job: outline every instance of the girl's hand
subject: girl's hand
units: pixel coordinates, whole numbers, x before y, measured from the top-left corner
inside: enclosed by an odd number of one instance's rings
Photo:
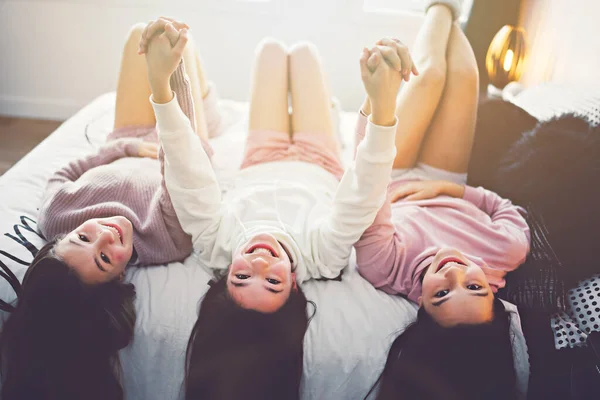
[[[465,187],[462,185],[447,181],[417,181],[407,183],[400,186],[393,191],[391,195],[391,202],[393,203],[401,199],[408,201],[432,199],[440,195],[446,195],[457,198],[462,198],[464,195]]]
[[[189,26],[187,24],[177,21],[172,18],[166,17],[159,17],[156,21],[152,20],[148,23],[142,35],[139,45],[138,54],[142,54],[146,53],[148,44],[154,36],[158,34],[163,33],[167,24],[171,23],[176,29],[178,32],[182,29],[189,29]],[[171,44],[174,46],[174,43]]]
[[[130,157],[148,158],[157,159],[158,157],[159,146],[155,143],[147,142],[137,138],[122,138],[115,141],[121,145],[125,146],[125,153]]]
[[[383,58],[392,68],[400,72],[404,80],[407,82],[410,80],[411,71],[414,76],[420,75],[413,61],[407,46],[402,43],[398,38],[381,38],[376,44],[377,46],[386,47],[387,51],[382,51]]]
[[[166,103],[172,99],[172,93],[169,81],[172,74],[175,71],[182,59],[184,49],[188,41],[188,32],[186,27],[178,31],[170,21],[165,26],[164,32],[155,35],[148,44],[146,55],[146,60],[148,72],[148,76],[153,95],[153,99],[158,103]]]
[[[145,142],[143,142],[138,146],[137,157],[143,158],[147,158],[158,159],[159,145],[155,143]]]
[[[383,62],[383,51],[391,57],[394,52],[392,49],[386,46],[377,46],[370,50],[365,48],[360,59],[361,75],[363,83],[371,104],[371,120],[375,125],[392,126],[395,124],[395,117],[396,99],[402,80],[402,76],[398,71],[394,69],[386,62]],[[374,66],[374,70],[370,68]]]

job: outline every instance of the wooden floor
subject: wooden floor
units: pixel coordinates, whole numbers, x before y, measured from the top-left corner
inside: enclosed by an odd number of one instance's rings
[[[63,121],[55,121],[31,119],[7,117],[0,116],[0,175],[2,175],[14,164],[56,129]]]

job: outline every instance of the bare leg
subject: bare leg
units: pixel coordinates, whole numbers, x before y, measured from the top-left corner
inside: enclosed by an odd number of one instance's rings
[[[115,115],[115,120],[114,127],[117,128],[129,126],[154,125],[156,121],[153,109],[149,101],[151,91],[147,75],[145,57],[137,54],[138,44],[146,24],[137,24],[132,27],[129,33],[123,52],[117,87]]]
[[[452,15],[449,9],[442,5],[434,5],[428,10],[423,24],[417,36],[412,54],[415,63],[420,73],[418,76],[412,76],[409,82],[404,85],[398,96],[396,114],[398,118],[398,126],[396,136],[396,145],[397,153],[394,163],[394,169],[412,168],[416,162],[420,151],[422,141],[435,113],[443,91],[446,77],[446,54],[448,39],[452,23]],[[365,114],[370,114],[370,105],[367,98],[363,107]]]
[[[339,154],[339,144],[334,131],[331,113],[331,97],[327,85],[326,77],[322,67],[318,51],[314,45],[309,43],[298,43],[291,48],[289,55],[289,75],[292,104],[292,114],[291,118],[292,134],[300,132],[318,135],[319,141],[336,154]]]
[[[290,128],[288,106],[288,57],[286,49],[283,44],[273,39],[265,39],[258,45],[253,75],[250,106],[249,127],[250,131],[257,130],[265,130],[285,133],[289,137]]]
[[[137,54],[137,50],[141,36],[146,24],[136,24],[131,29],[124,47],[117,87],[114,129],[129,126],[150,126],[156,123],[154,112],[149,100],[151,93],[146,66],[145,57]],[[207,139],[207,132],[202,99],[203,92],[198,73],[202,71],[197,61],[198,58],[194,48],[194,42],[190,39],[184,51],[184,62],[190,83],[194,102],[196,125],[199,136]]]
[[[203,139],[208,140],[208,130],[207,126],[203,100],[208,90],[202,67],[200,63],[199,56],[196,50],[195,42],[190,35],[183,54],[183,60],[190,84],[194,103],[194,110],[197,134]]]
[[[473,51],[468,40],[458,25],[454,24],[450,35],[447,60],[448,68],[445,88],[436,114],[431,124],[423,145],[419,161],[434,167],[453,172],[462,173],[467,172],[474,136],[478,101],[479,81],[477,65]]]
[[[202,65],[202,63],[200,55],[198,52],[195,52],[196,68],[199,84],[202,94],[202,98],[205,98],[208,93],[209,88],[208,85],[208,81]]]

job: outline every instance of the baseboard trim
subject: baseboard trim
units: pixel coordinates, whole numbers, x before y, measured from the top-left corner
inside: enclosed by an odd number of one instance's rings
[[[40,119],[59,120],[66,120],[84,106],[75,101],[70,99],[39,98],[20,96],[4,95],[0,95],[0,115],[16,117],[36,118]]]

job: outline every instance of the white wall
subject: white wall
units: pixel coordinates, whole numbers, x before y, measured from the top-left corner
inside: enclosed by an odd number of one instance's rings
[[[522,81],[529,86],[546,81],[577,85],[600,85],[598,77],[600,70],[600,24],[598,20],[600,13],[600,2],[589,0],[525,0],[522,5],[521,16],[521,23],[525,28],[528,34],[529,54]]]
[[[410,46],[422,20],[421,16],[412,14],[388,15],[364,14],[361,9],[362,0],[277,0],[265,3],[250,4],[241,0],[0,0],[0,114],[57,119],[66,118],[97,96],[115,89],[123,42],[129,28],[135,22],[147,21],[161,15],[169,15],[185,21],[190,25],[210,79],[215,81],[223,97],[241,100],[247,99],[250,73],[255,47],[262,37],[270,35],[291,43],[298,40],[311,40],[319,46],[333,92],[341,101],[345,110],[359,107],[363,94],[358,67],[358,58],[362,47],[386,35],[398,36]],[[235,9],[236,2],[242,8]]]

